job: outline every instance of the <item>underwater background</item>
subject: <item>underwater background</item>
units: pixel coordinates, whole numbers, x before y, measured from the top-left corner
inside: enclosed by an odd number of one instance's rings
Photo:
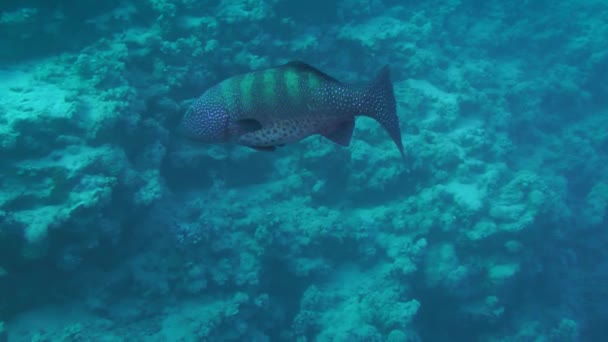
[[[528,1],[266,0],[142,0],[68,1],[3,0],[0,4],[0,341],[608,341],[608,2],[601,0]],[[359,118],[350,148],[343,148],[317,135],[267,154],[239,146],[190,144],[175,131],[189,104],[209,87],[227,77],[302,59],[344,82],[368,82],[383,65],[390,64],[408,165],[383,129],[370,118]]]

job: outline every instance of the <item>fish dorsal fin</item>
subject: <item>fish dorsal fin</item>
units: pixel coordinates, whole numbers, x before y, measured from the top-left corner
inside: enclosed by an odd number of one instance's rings
[[[283,65],[286,67],[293,68],[301,71],[306,72],[312,73],[323,79],[333,83],[342,83],[333,77],[306,63],[301,61],[291,61]]]

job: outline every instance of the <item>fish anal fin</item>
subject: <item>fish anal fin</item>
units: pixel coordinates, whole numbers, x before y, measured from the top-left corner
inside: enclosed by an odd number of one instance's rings
[[[291,61],[283,65],[286,67],[289,67],[297,69],[305,72],[309,72],[314,74],[321,78],[331,82],[340,84],[341,82],[333,77],[306,63],[302,61],[296,61]]]
[[[272,152],[276,150],[276,147],[274,146],[246,146],[253,149],[257,151],[270,152]]]
[[[326,138],[339,145],[346,147],[350,145],[351,140],[355,125],[355,119],[350,120],[341,122],[337,125],[333,129],[326,132],[319,133]]]

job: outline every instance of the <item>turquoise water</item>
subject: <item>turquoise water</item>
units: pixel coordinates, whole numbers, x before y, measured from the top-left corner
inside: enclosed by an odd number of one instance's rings
[[[0,13],[0,341],[607,341],[608,253],[608,107],[608,4],[604,1],[359,1],[145,0],[90,2],[2,1]],[[387,133],[371,118],[358,118],[351,146],[344,148],[316,135],[269,153],[234,145],[204,145],[185,140],[176,129],[188,106],[207,89],[230,76],[302,60],[346,83],[368,82],[384,64],[390,65],[407,159],[406,166]]]

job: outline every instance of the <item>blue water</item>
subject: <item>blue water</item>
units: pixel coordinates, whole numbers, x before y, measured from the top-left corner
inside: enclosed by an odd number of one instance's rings
[[[145,0],[91,2],[2,1],[0,13],[0,341],[608,341],[608,171],[608,4],[604,1],[358,1],[240,1]],[[407,159],[406,166],[387,133],[370,118],[358,118],[352,143],[345,149],[318,135],[268,153],[234,145],[204,145],[185,140],[176,128],[189,105],[208,88],[230,76],[279,65],[291,60],[305,61],[347,84],[370,81],[385,63],[390,65]]]

